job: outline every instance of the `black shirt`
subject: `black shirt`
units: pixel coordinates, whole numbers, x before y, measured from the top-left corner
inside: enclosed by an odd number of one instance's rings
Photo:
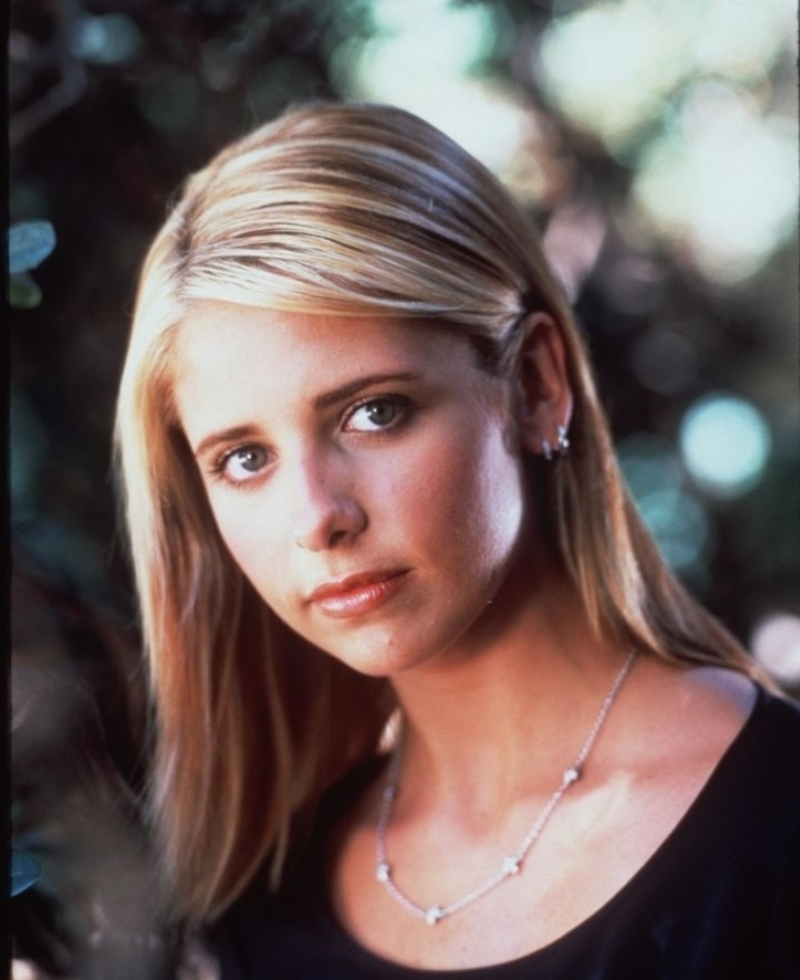
[[[597,912],[551,944],[519,959],[497,965],[453,971],[413,969],[384,960],[361,947],[336,922],[325,900],[325,843],[332,824],[377,772],[374,766],[348,778],[324,801],[312,840],[284,888],[273,898],[260,897],[256,888],[232,907],[215,930],[223,980],[428,980],[460,976],[478,980],[800,980],[800,709],[760,691],[752,714],[679,824],[641,869]]]

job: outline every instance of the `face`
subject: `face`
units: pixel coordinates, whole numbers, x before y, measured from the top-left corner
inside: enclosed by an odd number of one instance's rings
[[[298,634],[363,673],[386,676],[465,650],[478,622],[503,586],[522,545],[527,505],[521,461],[508,436],[508,384],[481,371],[466,340],[431,327],[389,319],[307,316],[211,302],[197,306],[181,326],[175,383],[178,414],[204,482],[213,514],[231,555],[269,607]]]

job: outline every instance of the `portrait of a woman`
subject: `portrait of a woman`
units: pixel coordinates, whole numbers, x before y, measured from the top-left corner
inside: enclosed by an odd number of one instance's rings
[[[737,641],[683,589],[663,561],[623,483],[582,336],[528,219],[492,175],[447,136],[408,112],[387,106],[318,104],[295,108],[229,146],[191,177],[153,244],[142,272],[118,404],[117,458],[154,698],[155,758],[150,801],[170,915],[204,934],[224,979],[460,976],[504,980],[791,978],[800,970],[795,935],[800,904],[800,780],[790,763],[800,749],[800,713],[767,682]]]

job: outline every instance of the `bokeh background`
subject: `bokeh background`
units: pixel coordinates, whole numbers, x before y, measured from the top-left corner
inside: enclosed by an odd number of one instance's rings
[[[10,221],[47,220],[56,228],[57,248],[31,275],[43,294],[39,305],[11,311],[11,483],[14,560],[13,785],[15,838],[42,861],[43,877],[15,901],[16,976],[174,977],[176,944],[149,916],[147,847],[138,830],[137,801],[146,759],[146,719],[129,576],[116,525],[110,462],[112,416],[139,264],[181,181],[223,145],[292,104],[311,99],[382,101],[412,109],[449,133],[488,165],[529,209],[587,335],[624,469],[637,503],[675,571],[791,693],[800,693],[800,386],[798,366],[798,158],[797,9],[793,0],[181,0],[11,0],[9,46]]]

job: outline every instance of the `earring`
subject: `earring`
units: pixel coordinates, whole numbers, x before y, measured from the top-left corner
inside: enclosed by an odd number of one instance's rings
[[[559,425],[557,429],[558,439],[554,450],[561,456],[565,455],[569,448],[570,444],[567,434],[567,430],[565,426]]]
[[[542,438],[542,453],[546,461],[551,461],[553,457],[553,451],[551,446],[549,442],[546,438]]]

